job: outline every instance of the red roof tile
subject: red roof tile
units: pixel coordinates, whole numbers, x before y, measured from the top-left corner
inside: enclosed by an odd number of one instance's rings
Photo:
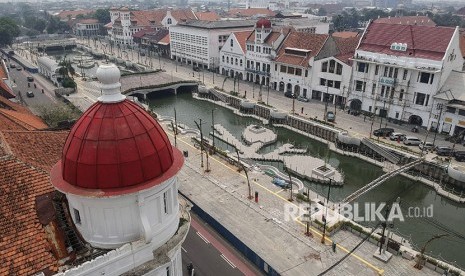
[[[323,34],[314,34],[299,32],[292,31],[286,38],[279,50],[275,61],[281,63],[289,64],[306,67],[308,66],[308,62],[310,58],[317,55],[323,46],[329,35]],[[305,55],[300,55],[294,54],[289,51],[291,49],[298,49],[306,51],[310,51]]]
[[[247,38],[251,35],[252,31],[242,31],[238,32],[234,32],[233,34],[236,38],[244,53],[246,52],[246,44]]]
[[[70,18],[74,18],[78,15],[87,15],[91,14],[95,12],[94,10],[74,10],[72,11],[62,11],[56,16],[60,17],[60,19],[64,20]]]
[[[250,17],[260,15],[262,15],[274,17],[276,14],[275,12],[265,8],[255,8],[243,9],[238,8],[234,9],[230,9],[228,13],[229,16],[238,17]]]
[[[207,21],[217,21],[221,19],[221,18],[217,13],[213,12],[197,12],[195,14],[198,20]]]
[[[1,96],[0,97],[0,130],[35,130],[49,128],[40,118],[33,114],[26,108],[16,103],[14,103]]]
[[[400,17],[393,17],[379,18],[373,21],[376,23],[397,24],[404,25],[415,25],[432,26],[436,26],[436,23],[431,19],[427,16],[404,16]]]
[[[92,19],[92,18],[90,19],[85,19],[77,20],[76,23],[87,24],[97,24],[100,22],[96,19]]]
[[[4,131],[0,133],[3,135],[3,141],[2,143],[9,152],[24,162],[49,172],[53,165],[60,160],[62,154],[62,150],[69,132],[67,131]]]
[[[39,272],[50,270],[56,272],[58,264],[56,260],[50,251],[45,232],[39,222],[35,206],[35,197],[52,192],[54,189],[50,182],[48,173],[30,166],[11,156],[2,156],[0,162],[0,192],[0,227],[1,231],[0,248],[0,275],[33,275]]]
[[[346,38],[334,37],[334,41],[335,41],[338,48],[339,52],[335,57],[339,60],[347,64],[351,65],[351,61],[350,58],[352,58],[354,54],[360,40],[360,37],[354,37]]]
[[[436,60],[441,60],[445,53],[454,33],[455,28],[445,27],[437,27],[410,25],[404,25],[380,23],[371,23],[368,27],[362,39],[358,49],[367,51],[387,54],[397,56],[405,56]],[[407,43],[407,51],[397,51],[390,49],[392,43]]]
[[[359,33],[357,32],[343,31],[341,32],[335,32],[331,35],[334,37],[343,38],[349,38],[358,36]]]

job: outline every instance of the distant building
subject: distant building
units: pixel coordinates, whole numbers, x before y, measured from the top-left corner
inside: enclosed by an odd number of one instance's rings
[[[228,38],[224,46],[221,48],[220,55],[219,69],[221,74],[232,77],[237,77],[241,80],[243,80],[245,75],[246,53],[246,44],[247,38],[251,35],[252,31],[241,31],[232,33]]]
[[[400,17],[389,17],[379,18],[373,21],[375,23],[398,24],[401,25],[411,25],[432,26],[436,26],[436,23],[431,19],[427,16],[402,16]]]
[[[53,59],[47,56],[43,56],[38,58],[37,63],[39,73],[48,79],[56,86],[60,85],[59,84],[58,80],[59,74],[58,69],[59,71],[59,66],[57,62]]]
[[[171,58],[175,59],[179,62],[210,69],[219,67],[219,54],[221,49],[228,39],[231,33],[239,31],[250,30],[253,28],[255,21],[247,20],[223,20],[221,21],[192,21],[179,24],[170,28],[170,40]]]
[[[60,12],[56,14],[53,14],[59,17],[61,21],[68,21],[76,19],[79,15],[84,16],[88,16],[94,13],[96,11],[94,10],[85,9],[82,9],[78,10],[65,10]]]
[[[100,23],[99,23],[97,19],[80,19],[82,20],[77,20],[75,21],[72,29],[74,34],[77,36],[85,36],[83,37],[90,36],[96,36],[101,34],[101,30],[104,24]]]
[[[321,34],[328,34],[329,30],[329,22],[325,22],[318,18],[312,19],[314,18],[300,17],[290,17],[288,18],[284,18],[280,19],[276,18],[271,20],[274,26],[279,27],[291,27],[297,31],[301,32]]]

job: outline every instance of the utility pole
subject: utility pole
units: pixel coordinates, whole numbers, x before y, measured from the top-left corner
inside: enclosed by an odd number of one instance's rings
[[[175,120],[173,128],[175,141],[175,147],[177,147],[177,117],[176,108],[174,108],[174,116]]]
[[[385,231],[387,226],[387,222],[386,221],[390,211],[390,209],[387,205],[385,211],[385,217],[384,215],[385,220],[382,224],[383,229],[382,231],[380,243],[379,252],[380,256],[382,253],[383,243],[381,242],[383,239],[388,237],[385,237]]]
[[[310,224],[311,216],[311,207],[309,193],[309,188],[307,188],[307,197],[308,207],[307,211],[308,211],[306,223],[306,236],[311,236],[310,231],[309,222]]]
[[[197,123],[195,120],[194,122],[196,125],[200,132],[200,141],[201,159],[201,168],[205,167],[204,166],[203,155],[203,132],[201,127],[202,125],[202,119],[199,119],[200,123]],[[208,153],[207,155],[207,170],[205,171],[209,171],[208,164]]]
[[[244,172],[246,176],[248,188],[248,198],[249,200],[253,198],[252,194],[251,187],[247,170],[243,164],[242,164],[240,160],[238,148],[236,146],[235,149],[237,156],[238,167],[241,168]]]
[[[262,84],[260,84],[260,88],[259,93],[258,102],[262,102]]]
[[[292,108],[291,113],[294,114],[295,112],[295,96],[296,95],[292,94]]]
[[[214,119],[214,110],[217,108],[215,108],[211,110],[212,124],[211,126],[212,130],[212,148],[214,154],[216,150],[215,145],[215,136]]]
[[[326,208],[325,213],[324,222],[323,220],[324,225],[323,226],[323,230],[321,242],[322,243],[324,244],[325,242],[326,227],[327,223],[327,219],[329,203],[330,193],[332,183],[332,179],[330,178],[329,177],[330,182],[329,183],[328,190],[327,199],[325,207]]]
[[[432,143],[434,148],[437,134],[439,131],[439,123],[442,115],[443,105],[444,104],[437,104],[436,108],[439,109],[439,115],[438,117],[436,129],[434,135],[433,141]]]

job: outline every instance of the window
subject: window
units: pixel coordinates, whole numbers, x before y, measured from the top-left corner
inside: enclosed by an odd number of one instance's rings
[[[408,70],[406,69],[404,69],[403,74],[403,78],[401,79],[406,80],[407,78]]]
[[[404,93],[404,89],[401,89],[400,93],[399,94],[399,101],[402,101],[403,99]]]
[[[422,93],[416,93],[415,102],[415,104],[420,105],[424,105],[426,97],[426,94]]]
[[[329,64],[329,73],[334,73],[335,71],[335,61],[333,60],[331,60]]]
[[[358,91],[365,92],[366,82],[360,81],[356,81],[355,84],[355,90]]]
[[[224,54],[222,57],[222,62],[226,61],[225,60]]]
[[[282,65],[280,67],[280,72],[285,73],[286,73],[287,69],[286,66]]]
[[[230,42],[230,46],[233,47],[233,43],[234,45],[233,40],[234,39],[231,39]]]
[[[342,71],[343,67],[341,64],[337,63],[337,65],[336,74],[341,75],[342,75]]]
[[[227,63],[229,63],[229,57],[227,57]]]
[[[445,112],[451,113],[455,114],[456,110],[456,108],[451,107],[447,106]]]
[[[384,97],[385,93],[385,90],[386,86],[382,85],[381,88],[380,96],[383,97]]]
[[[373,83],[372,88],[372,95],[374,95],[376,90],[376,85],[377,84]]]
[[[332,80],[327,80],[327,86],[329,87],[333,87],[334,85],[334,81]]]
[[[388,72],[389,68],[387,67],[384,68],[384,72],[383,76],[386,77],[388,76]]]
[[[277,64],[275,64],[275,71],[277,71]]]
[[[241,58],[240,60],[240,66],[242,67],[243,64],[243,60]]]
[[[320,71],[324,72],[327,72],[328,62],[323,62],[322,65],[322,70]]]
[[[370,107],[368,109],[370,113],[372,110],[372,106],[368,106]]]
[[[359,62],[358,65],[358,72],[362,72],[364,73],[368,72],[368,64],[366,63]]]
[[[296,68],[295,71],[295,75],[300,76],[302,75],[302,69],[298,68]]]
[[[398,76],[398,68],[395,68],[394,71],[394,76],[392,76],[396,79]]]
[[[465,116],[465,110],[459,109],[459,110],[458,114],[462,116]]]
[[[375,68],[375,75],[378,75],[379,71],[379,65],[376,65]]]
[[[425,84],[432,83],[433,78],[434,79],[434,75],[433,75],[429,73],[424,72],[420,72],[418,76],[418,77],[417,81],[421,83],[427,83]],[[433,77],[431,77],[432,75]],[[431,82],[430,80],[431,78]]]
[[[288,67],[288,72],[286,73],[291,74],[293,75],[294,73],[294,68],[292,67]]]
[[[320,78],[320,85],[325,86],[326,86],[326,79],[322,78]]]
[[[305,77],[308,77],[308,70],[305,70]]]
[[[251,61],[247,60],[247,63],[246,67],[249,68],[250,68],[250,62]]]
[[[164,210],[165,214],[168,214],[168,210],[167,199],[167,192],[164,192],[163,194],[163,198]]]
[[[167,24],[170,25],[172,24],[172,19],[170,18],[167,19]]]
[[[73,208],[75,220],[75,223],[80,224],[81,224],[81,219],[80,215],[79,210],[78,210],[74,208]]]
[[[340,89],[341,82],[339,81],[335,81],[334,84],[334,88],[339,89]]]
[[[239,59],[235,58],[235,65],[238,65],[238,60]]]
[[[256,62],[255,70],[260,70],[260,63],[258,62]]]

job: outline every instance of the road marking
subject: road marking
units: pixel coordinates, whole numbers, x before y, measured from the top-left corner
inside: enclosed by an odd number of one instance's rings
[[[224,260],[234,269],[237,267],[225,256],[224,255],[224,254],[219,255],[222,256],[220,257],[224,259],[222,260]]]
[[[185,251],[183,252],[187,253],[187,250],[183,247],[181,247],[182,251]]]
[[[196,233],[205,243],[210,244],[210,243],[207,238],[204,237],[201,233],[197,231]]]

